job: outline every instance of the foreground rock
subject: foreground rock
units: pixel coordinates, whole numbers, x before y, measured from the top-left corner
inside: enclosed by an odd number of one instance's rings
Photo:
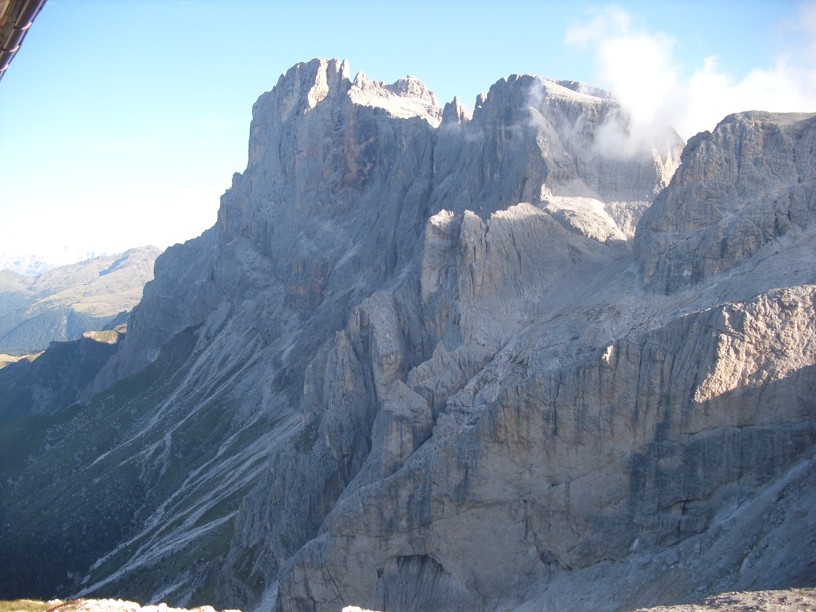
[[[647,609],[656,612],[700,612],[720,610],[727,610],[733,612],[782,612],[791,610],[802,611],[809,611],[816,610],[816,589],[793,589],[791,590],[747,592],[732,592],[715,595],[706,598],[698,604],[674,606],[663,606]]]
[[[350,75],[347,63],[319,59],[293,68],[253,108],[248,167],[223,197],[217,224],[200,238],[167,250],[131,319],[128,337],[72,408],[51,419],[14,421],[14,435],[29,440],[28,447],[0,460],[2,487],[4,592],[44,591],[268,610],[405,609],[625,609],[698,600],[710,592],[816,585],[809,533],[816,531],[816,321],[815,190],[804,160],[815,150],[814,116],[736,115],[692,141],[673,180],[680,144],[672,134],[644,149],[606,147],[626,119],[609,95],[581,85],[516,75],[495,84],[469,117],[456,101],[441,109],[430,92],[412,76],[389,85]],[[786,229],[757,239],[754,220],[771,192],[782,194],[774,215]],[[710,192],[717,184],[728,185],[717,205],[725,216],[712,218]],[[762,182],[764,159],[781,160],[769,186]],[[682,261],[700,262],[699,273],[683,274]]]
[[[216,612],[212,606],[205,606],[193,608],[181,608],[171,607],[164,603],[144,606],[134,602],[117,599],[80,599],[64,601],[58,599],[47,601],[21,600],[10,602],[0,602],[0,608],[6,612],[30,612],[36,610],[58,612]],[[225,610],[221,612],[241,612],[237,610]]]
[[[789,589],[791,590],[732,592],[712,595],[695,604],[672,606],[661,606],[650,608],[640,608],[635,612],[701,612],[723,610],[734,612],[743,611],[770,612],[805,611],[816,610],[816,589]],[[22,600],[18,602],[0,602],[1,609],[11,612],[18,610],[42,610],[68,612],[215,612],[214,608],[207,606],[192,608],[174,608],[163,604],[142,606],[134,602],[112,599],[101,600],[95,599],[81,599],[68,601],[54,600],[46,602],[42,601]],[[355,606],[343,607],[343,612],[371,612]],[[19,603],[19,608],[15,608],[14,603]],[[241,612],[225,610],[222,612]]]

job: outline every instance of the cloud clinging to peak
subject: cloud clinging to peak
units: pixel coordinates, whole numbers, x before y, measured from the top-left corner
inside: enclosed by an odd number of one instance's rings
[[[612,91],[632,117],[629,134],[634,146],[672,125],[686,139],[702,130],[710,130],[727,114],[747,110],[790,111],[816,111],[816,1],[800,3],[798,20],[781,25],[789,35],[790,48],[782,49],[763,66],[758,66],[743,75],[730,75],[721,68],[716,56],[708,56],[700,66],[683,66],[677,58],[675,40],[665,33],[648,29],[626,10],[613,5],[595,11],[589,19],[568,29],[564,39],[571,48],[590,50],[594,55],[599,85]]]

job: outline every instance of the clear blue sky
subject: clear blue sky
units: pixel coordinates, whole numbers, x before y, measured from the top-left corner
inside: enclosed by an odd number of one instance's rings
[[[389,83],[409,73],[421,78],[445,103],[457,95],[469,106],[497,80],[515,72],[600,84],[641,101],[640,86],[660,90],[653,106],[678,115],[677,100],[688,96],[688,109],[718,101],[755,107],[794,104],[789,110],[816,111],[814,88],[816,3],[780,0],[619,2],[614,9],[603,3],[574,1],[300,2],[187,0],[49,0],[0,84],[0,254],[114,252],[149,243],[163,247],[195,236],[215,222],[219,199],[235,172],[244,170],[252,103],[294,63],[323,56],[350,60],[352,70]],[[782,91],[783,102],[750,97],[763,81]],[[714,127],[689,110],[681,132]]]

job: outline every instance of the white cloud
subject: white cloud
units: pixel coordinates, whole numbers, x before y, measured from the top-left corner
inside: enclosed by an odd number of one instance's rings
[[[707,57],[702,66],[682,66],[675,55],[675,40],[665,33],[653,31],[636,22],[632,15],[620,7],[610,6],[600,10],[586,23],[573,26],[567,31],[565,39],[569,46],[592,49],[596,61],[598,84],[612,91],[632,117],[626,144],[611,138],[616,132],[619,138],[623,130],[613,125],[607,127],[608,145],[622,151],[638,147],[669,126],[674,127],[685,139],[702,130],[711,130],[726,114],[746,110],[791,111],[816,111],[816,0],[799,5],[799,18],[793,23],[783,24],[788,44],[767,66],[759,66],[741,76],[731,76],[721,69],[715,56]]]

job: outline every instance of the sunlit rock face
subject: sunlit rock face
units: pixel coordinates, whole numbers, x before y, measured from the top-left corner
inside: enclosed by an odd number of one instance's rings
[[[12,488],[4,499],[4,563],[16,562],[15,585],[33,584],[36,567],[50,589],[139,600],[281,610],[337,610],[348,604],[374,609],[611,608],[675,602],[713,589],[786,586],[815,579],[804,541],[793,534],[815,522],[812,452],[816,440],[813,209],[811,117],[739,114],[689,143],[675,179],[682,143],[674,133],[650,143],[628,141],[625,116],[610,94],[576,83],[516,75],[496,82],[469,113],[457,99],[444,107],[414,76],[387,85],[350,72],[347,62],[316,60],[291,68],[254,106],[247,167],[224,194],[215,227],[161,256],[123,344],[83,395],[85,404],[66,422],[38,429],[34,445],[49,443],[50,455],[31,455],[26,473],[0,473]],[[736,247],[778,182],[786,188],[773,213],[788,230]],[[66,513],[34,493],[45,478],[69,504]],[[712,213],[706,177],[716,170],[723,200]],[[70,559],[38,544],[44,537],[70,544]],[[714,255],[710,230],[734,239]],[[687,280],[680,269],[697,261],[708,262]],[[35,527],[31,515],[54,519]]]
[[[816,212],[816,158],[816,116],[805,114],[780,114],[755,111],[735,114],[725,118],[712,133],[704,132],[691,139],[683,154],[683,162],[673,180],[672,188],[661,195],[646,215],[635,243],[640,255],[639,261],[646,285],[655,291],[673,293],[695,285],[714,275],[734,268],[765,246],[777,242],[789,233],[799,234],[810,229]]]

